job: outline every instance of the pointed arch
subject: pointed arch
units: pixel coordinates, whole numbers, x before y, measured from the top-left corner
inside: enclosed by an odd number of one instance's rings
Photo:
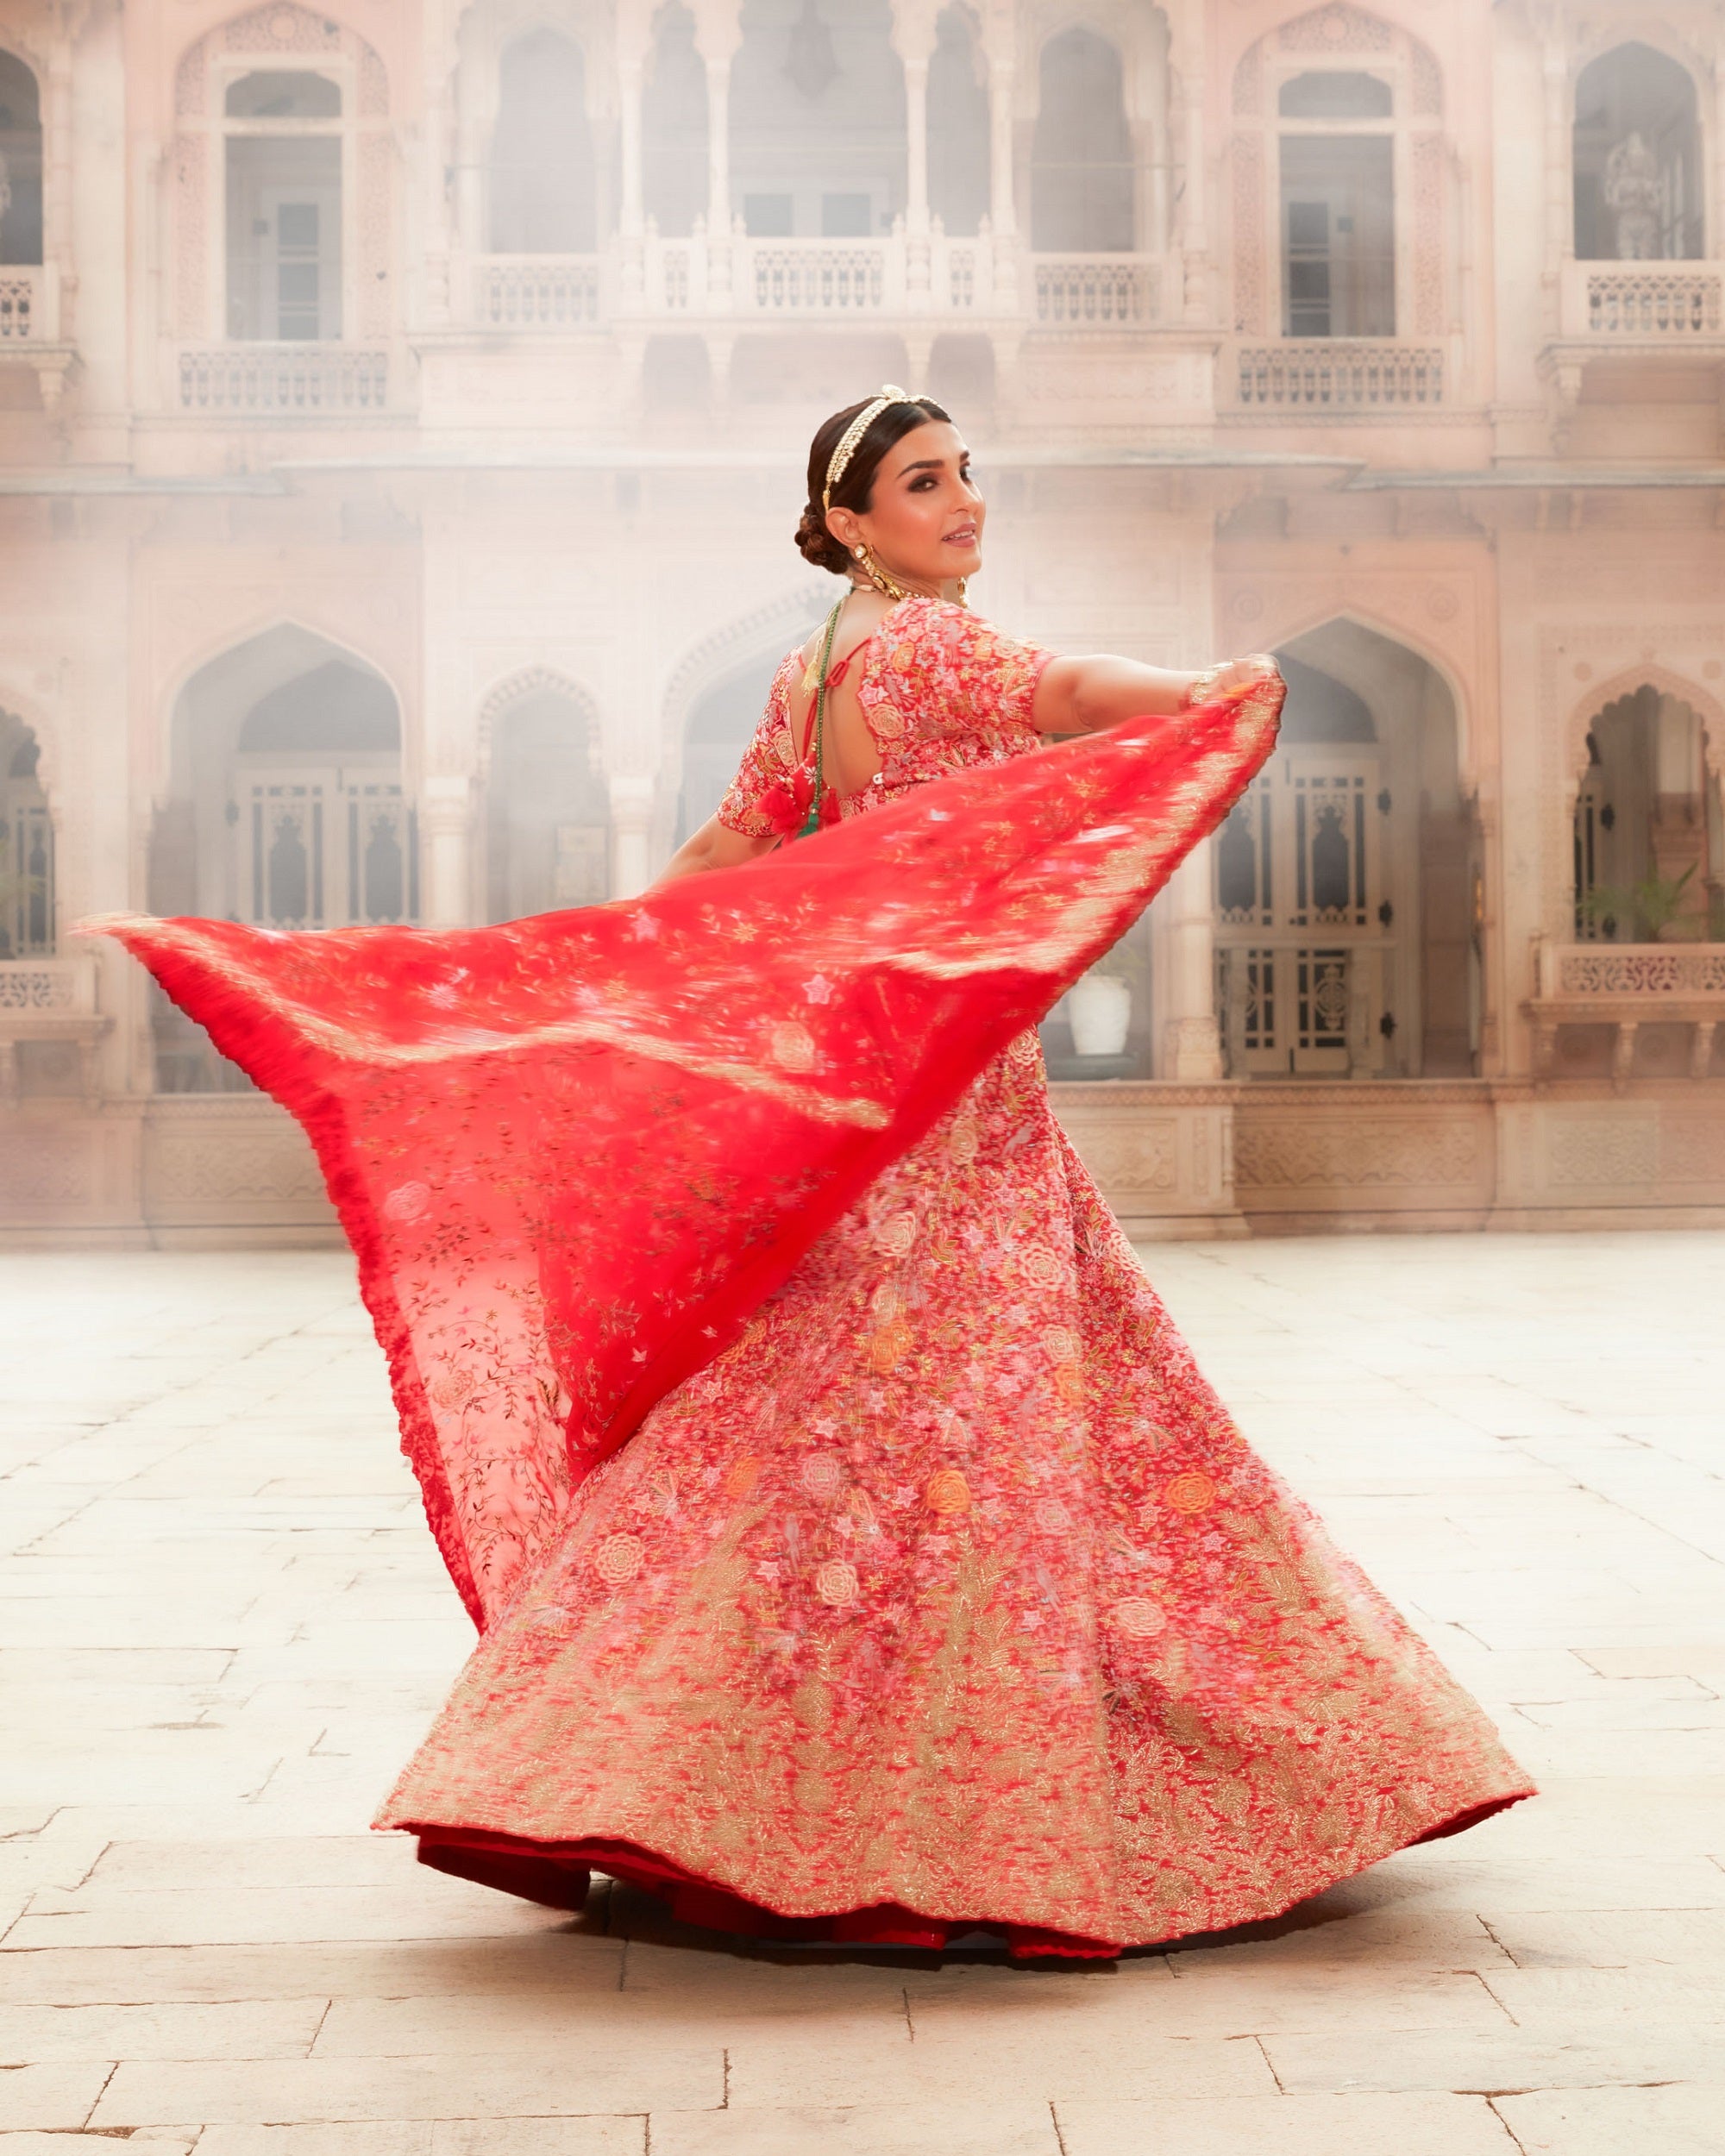
[[[1640,660],[1620,669],[1602,681],[1589,681],[1571,705],[1565,730],[1565,780],[1571,803],[1589,764],[1587,736],[1593,720],[1610,704],[1632,695],[1643,685],[1690,707],[1703,724],[1706,768],[1715,779],[1725,783],[1725,701],[1692,677],[1656,661]]]
[[[598,701],[586,686],[560,668],[542,662],[518,667],[499,678],[485,693],[480,702],[474,735],[474,773],[476,783],[483,787],[489,774],[496,729],[512,707],[526,700],[543,696],[555,696],[579,711],[586,725],[588,752],[597,771],[600,721]]]
[[[679,661],[668,685],[662,706],[662,738],[668,769],[678,769],[681,743],[693,704],[708,687],[772,649],[780,655],[803,639],[831,606],[838,587],[831,578],[802,579],[743,615],[740,615],[695,642]]]
[[[1402,647],[1430,667],[1448,692],[1455,714],[1458,774],[1463,793],[1471,798],[1477,794],[1481,768],[1478,755],[1478,724],[1467,684],[1452,654],[1391,611],[1351,595],[1345,600],[1321,599],[1280,615],[1273,613],[1252,622],[1252,635],[1258,647],[1276,650],[1335,624],[1354,625]]]

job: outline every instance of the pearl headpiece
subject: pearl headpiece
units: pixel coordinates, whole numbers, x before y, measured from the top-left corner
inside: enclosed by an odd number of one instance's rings
[[[830,460],[823,497],[823,511],[830,509],[832,493],[842,479],[861,439],[881,413],[895,403],[915,403],[906,390],[894,385],[884,385],[875,398],[862,410],[842,436]]]

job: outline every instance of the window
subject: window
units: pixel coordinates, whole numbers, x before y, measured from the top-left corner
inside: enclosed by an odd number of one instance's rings
[[[824,237],[867,237],[872,230],[871,203],[867,193],[824,191],[821,200],[821,230]]]
[[[893,11],[885,0],[744,0],[738,16],[742,39],[731,67],[728,103],[730,185],[749,234],[764,238],[859,237],[888,230],[906,205],[907,135],[904,69],[892,42]]]
[[[1135,172],[1131,131],[1126,115],[1120,55],[1111,43],[1085,28],[1073,28],[1050,41],[1041,55],[1039,104],[1032,149],[1032,243],[1037,252],[1131,252],[1135,245]]]
[[[0,960],[52,955],[55,941],[53,831],[47,800],[38,777],[39,747],[34,734],[9,714],[0,710]]]
[[[751,237],[789,237],[794,229],[794,199],[790,194],[782,192],[767,193],[751,192],[743,196],[743,215],[746,231]]]
[[[653,50],[643,89],[643,206],[664,237],[687,236],[707,209],[709,184],[708,94],[705,64],[696,46],[693,19],[686,7],[675,3],[662,9],[656,22]]]
[[[1676,61],[1645,45],[1630,42],[1603,55],[1584,70],[1578,82],[1573,141],[1575,248],[1578,260],[1700,260],[1705,252],[1696,84]]]
[[[1284,335],[1292,337],[1394,336],[1396,330],[1395,185],[1392,94],[1388,82],[1364,72],[1311,71],[1284,83],[1277,98],[1281,121],[1281,209]],[[1346,123],[1347,133],[1332,133],[1325,123]]]
[[[42,139],[38,86],[33,72],[14,54],[0,50],[0,265],[35,265],[43,262]]]
[[[597,248],[596,169],[581,53],[568,39],[548,29],[519,37],[500,57],[498,113],[490,160],[490,248],[496,254],[590,254]]]
[[[926,87],[929,207],[950,235],[975,235],[990,202],[989,96],[971,24],[963,9],[950,6],[938,17],[936,46],[930,60]]]
[[[337,83],[310,70],[267,70],[247,74],[229,85],[225,97],[227,325],[229,336],[239,341],[297,342],[339,339],[342,334],[342,95]]]

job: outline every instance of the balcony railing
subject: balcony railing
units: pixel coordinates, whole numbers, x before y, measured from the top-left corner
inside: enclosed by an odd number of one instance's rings
[[[1106,254],[1019,257],[1015,245],[988,235],[908,236],[904,231],[855,239],[762,238],[737,232],[666,238],[651,230],[640,241],[620,240],[601,256],[481,256],[461,269],[456,288],[468,291],[467,326],[488,332],[552,334],[599,328],[613,317],[829,322],[900,317],[987,317],[1005,306],[1051,328],[1105,329],[1144,325],[1157,319],[1163,262],[1154,256]]]
[[[20,1051],[25,1044],[65,1044],[77,1056],[81,1089],[87,1098],[95,1094],[95,1055],[101,1038],[112,1025],[97,1008],[97,962],[91,956],[64,958],[36,957],[0,962],[0,1100],[15,1100],[20,1089]]]
[[[738,297],[743,307],[760,314],[779,316],[840,316],[881,312],[894,279],[890,277],[887,242],[865,241],[839,244],[750,240],[741,242],[744,267]]]
[[[1691,1027],[1690,1071],[1694,1077],[1706,1076],[1711,1064],[1716,1029],[1725,1018],[1725,943],[1559,944],[1539,938],[1534,944],[1534,995],[1524,1008],[1534,1026],[1536,1070],[1546,1076],[1555,1071],[1557,1029],[1565,1025],[1609,1025],[1615,1029],[1611,1071],[1620,1084],[1631,1074],[1638,1029],[1644,1025],[1678,1025]]]
[[[1563,335],[1599,341],[1603,345],[1618,339],[1684,347],[1725,336],[1725,266],[1714,261],[1603,263],[1573,262],[1565,265],[1561,305]]]
[[[1446,401],[1449,371],[1444,346],[1364,339],[1322,340],[1292,338],[1280,343],[1238,347],[1236,392],[1239,406],[1251,410],[1352,413],[1438,407]]]
[[[0,1025],[33,1016],[64,1017],[93,1013],[96,1010],[96,963],[92,957],[81,956],[66,958],[44,957],[0,961]]]
[[[59,334],[57,279],[50,266],[0,266],[0,349],[23,345],[35,346],[54,342]]]
[[[251,415],[276,417],[317,417],[383,412],[387,404],[388,354],[381,348],[307,342],[247,343],[182,348],[178,354],[177,386],[179,409],[187,413]]]
[[[1134,325],[1150,319],[1154,312],[1156,264],[1149,259],[1101,254],[1063,257],[1038,256],[1034,259],[1035,311],[1038,323],[1070,327],[1102,328]]]
[[[596,326],[600,319],[601,263],[599,258],[521,255],[486,257],[478,266],[476,298],[480,326],[491,329],[550,332],[585,329]]]

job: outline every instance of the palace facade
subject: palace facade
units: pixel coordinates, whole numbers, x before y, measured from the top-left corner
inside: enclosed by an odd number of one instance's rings
[[[718,800],[779,659],[831,601],[791,546],[808,435],[827,411],[894,379],[947,402],[975,447],[994,517],[977,604],[1016,634],[1172,664],[1273,648],[1291,680],[1284,748],[1231,821],[1044,1030],[1063,1117],[1124,1219],[1148,1234],[1401,1225],[1554,1226],[1725,1220],[1725,4],[1708,0],[0,0],[0,1232],[11,1239],[280,1241],[331,1232],[299,1135],[109,947],[66,940],[79,915],[137,907],[284,925],[474,922],[636,892]]]

